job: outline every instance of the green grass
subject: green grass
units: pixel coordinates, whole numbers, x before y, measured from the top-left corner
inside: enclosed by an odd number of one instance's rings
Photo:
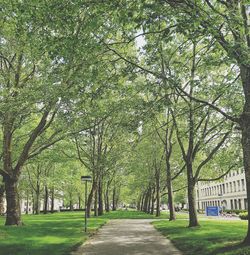
[[[250,255],[250,247],[245,247],[240,244],[246,234],[247,228],[247,223],[244,221],[232,221],[212,220],[206,219],[208,220],[200,220],[201,227],[193,228],[187,228],[188,222],[183,220],[178,220],[174,222],[164,221],[157,221],[152,224],[164,235],[171,240],[172,240],[176,247],[180,249],[185,255],[193,255],[197,254],[208,255],[222,254],[227,255]]]
[[[43,255],[51,254],[56,255],[69,254],[71,250],[77,247],[86,240],[88,236],[83,232],[84,222],[83,212],[74,212],[72,213],[59,213],[44,215],[24,215],[22,218],[25,224],[26,225],[20,227],[10,226],[3,226],[4,222],[4,218],[0,217],[0,255]],[[108,220],[104,218],[91,218],[88,225],[89,229],[89,233],[93,233],[94,231],[105,223]]]
[[[155,215],[147,214],[143,212],[132,210],[127,210],[129,211],[123,210],[118,210],[116,211],[112,211],[101,216],[101,218],[116,219],[156,219]],[[166,213],[162,213],[160,217],[157,218],[163,219],[167,219],[168,215]]]
[[[118,219],[168,219],[169,215],[165,212],[161,212],[161,213],[160,217],[155,217],[155,215],[147,214],[146,213],[134,210],[129,210],[127,211],[123,210],[120,210],[116,211],[112,211],[98,218]],[[188,214],[177,214],[177,218],[180,219],[186,219],[188,218]]]
[[[23,215],[22,219],[25,225],[20,227],[12,226],[4,226],[4,217],[0,217],[0,255],[48,255],[46,254],[61,255],[68,254],[75,249],[89,237],[83,232],[84,222],[84,218],[83,216],[84,212],[74,212],[70,213],[66,212],[61,213],[43,215]],[[110,219],[154,219],[155,216],[135,211],[114,211],[97,218],[95,217],[89,219],[88,227],[90,235]],[[167,213],[161,215],[162,219],[167,218]]]
[[[45,255],[49,254],[58,255],[63,255],[70,254],[70,251],[77,249],[87,238],[110,219],[158,219],[155,216],[136,211],[114,211],[97,218],[95,217],[89,219],[89,234],[87,235],[83,232],[84,222],[83,212],[76,212],[68,213],[68,212],[43,215],[22,215],[25,225],[20,227],[8,227],[4,226],[4,217],[0,217],[0,255]],[[167,213],[162,213],[159,220],[154,222],[155,227],[175,243],[178,248],[183,251],[183,254],[190,255],[194,255],[198,254],[205,255],[223,254],[232,255],[250,255],[250,248],[242,247],[238,246],[245,236],[247,225],[245,221],[223,221],[206,219],[201,221],[201,227],[192,229],[187,228],[187,214],[177,214],[177,221],[173,222],[165,221],[160,219],[168,219]]]

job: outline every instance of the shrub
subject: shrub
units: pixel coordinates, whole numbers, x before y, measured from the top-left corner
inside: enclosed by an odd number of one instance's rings
[[[248,211],[244,210],[238,210],[240,209],[236,210],[225,209],[227,210],[223,210],[223,212],[228,213],[234,214],[232,213],[234,213],[238,215],[238,214],[242,213],[246,213]]]
[[[244,220],[248,220],[248,213],[246,212],[241,213],[239,215],[240,219]]]

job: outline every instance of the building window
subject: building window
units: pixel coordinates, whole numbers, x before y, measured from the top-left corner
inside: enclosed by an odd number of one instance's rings
[[[234,199],[234,203],[236,211],[238,209],[237,204],[237,199]]]
[[[243,209],[242,208],[241,203],[241,199],[238,199],[239,210]]]
[[[236,192],[236,181],[234,181],[233,184],[234,188],[234,192]]]
[[[231,206],[231,210],[235,209],[234,208],[233,204],[233,200],[232,199],[230,200]]]
[[[233,192],[232,187],[232,182],[229,183],[230,187],[230,193],[232,193]]]
[[[226,193],[229,193],[228,184],[227,182],[226,185]]]
[[[225,184],[222,184],[222,193],[225,194]]]
[[[240,191],[241,190],[240,185],[240,180],[237,181],[238,191]]]
[[[243,179],[241,180],[242,186],[242,191],[245,191],[245,180]]]

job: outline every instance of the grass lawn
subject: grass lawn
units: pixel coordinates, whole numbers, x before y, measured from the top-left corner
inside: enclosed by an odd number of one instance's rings
[[[147,214],[143,212],[132,210],[124,211],[126,210],[119,210],[117,211],[112,211],[109,213],[105,214],[100,218],[117,219],[168,219],[168,214],[165,212],[161,212],[161,216],[159,217],[155,217],[155,215]],[[178,214],[177,217],[179,219],[184,219],[188,218],[188,214]]]
[[[12,226],[3,226],[4,222],[4,218],[0,216],[0,255],[60,255],[69,254],[71,250],[77,247],[86,240],[88,236],[83,232],[84,222],[83,212],[73,212],[71,213],[59,213],[44,215],[23,215],[22,219],[23,219],[25,225],[20,227]],[[90,233],[93,232],[108,220],[104,218],[91,218],[88,225]]]
[[[242,247],[240,244],[246,234],[247,226],[247,221],[237,221],[213,220],[208,220],[200,220],[201,227],[195,228],[187,228],[188,222],[184,220],[178,220],[174,222],[164,221],[157,221],[152,224],[159,230],[159,231],[173,242],[184,254],[189,255],[209,255],[221,254],[228,255],[250,255],[250,247]]]
[[[55,214],[41,215],[22,215],[25,226],[19,227],[12,226],[8,227],[4,226],[4,217],[0,217],[0,255],[45,255],[49,254],[58,255],[69,255],[71,251],[75,249],[83,243],[89,237],[83,232],[84,222],[83,212],[64,212]],[[238,245],[243,238],[246,232],[247,223],[244,221],[224,221],[205,219],[201,219],[201,228],[187,229],[187,220],[188,214],[183,214],[177,214],[177,221],[173,222],[158,220],[153,223],[156,228],[175,243],[175,245],[187,255],[212,255],[217,254],[246,255],[250,255],[250,248],[239,247]],[[92,217],[88,223],[89,234],[93,233],[110,219],[156,219],[155,216],[136,211],[114,211],[106,214],[100,217]],[[159,219],[168,219],[167,213],[162,213]]]
[[[83,216],[84,212],[64,212],[60,213],[42,215],[23,215],[22,218],[25,225],[20,227],[12,226],[4,226],[5,217],[0,217],[0,255],[48,255],[46,254],[60,255],[69,254],[74,249],[75,249],[89,237],[83,232],[84,224],[84,218]],[[116,212],[111,212],[100,217],[94,217],[89,220],[88,224],[89,234],[93,233],[110,219],[138,219],[155,218],[155,216],[149,215],[141,212],[133,211],[114,211]],[[167,218],[167,214],[163,213],[161,217],[162,219]]]

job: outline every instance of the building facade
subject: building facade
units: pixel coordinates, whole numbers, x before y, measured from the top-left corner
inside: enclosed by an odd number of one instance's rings
[[[197,210],[205,210],[207,206],[219,206],[223,208],[223,210],[246,210],[247,206],[246,185],[245,174],[243,170],[239,170],[235,171],[230,171],[224,178],[219,181],[215,182],[198,182],[196,189],[196,194]]]

